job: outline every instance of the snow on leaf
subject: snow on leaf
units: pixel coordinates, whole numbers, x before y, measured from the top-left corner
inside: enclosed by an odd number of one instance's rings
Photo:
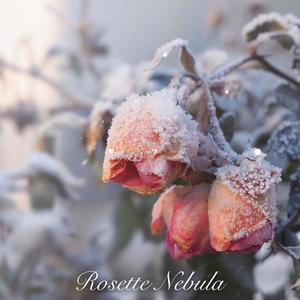
[[[268,153],[279,158],[296,161],[300,161],[300,121],[287,121],[283,123],[278,129],[274,131],[271,137],[268,142],[267,149]]]
[[[274,12],[266,14],[263,14],[258,16],[245,25],[242,31],[242,34],[246,41],[250,42],[256,40],[260,34],[268,32],[275,32],[282,31],[284,32],[288,30],[288,24],[286,20],[283,16],[278,13]]]
[[[72,188],[83,186],[85,180],[74,177],[67,168],[63,164],[52,157],[45,153],[33,153],[30,157],[27,162],[23,168],[20,172],[20,177],[33,178],[44,178],[52,181],[57,185],[58,189],[63,197],[74,200],[78,200],[78,196]]]
[[[277,86],[273,94],[275,99],[276,103],[285,108],[286,108],[295,113],[300,114],[300,90],[295,88],[288,84],[284,83]]]
[[[242,35],[247,42],[251,42],[256,47],[262,43],[269,40],[274,40],[285,49],[290,50],[299,43],[300,36],[299,35],[299,30],[297,20],[292,15],[288,15],[284,16],[274,12],[267,14],[263,14],[255,18],[243,27]]]
[[[163,45],[157,49],[153,59],[151,61],[147,67],[146,71],[150,71],[154,69],[160,64],[163,59],[167,58],[172,51],[177,48],[183,47],[188,45],[188,42],[185,40],[178,38],[177,38],[168,43]]]

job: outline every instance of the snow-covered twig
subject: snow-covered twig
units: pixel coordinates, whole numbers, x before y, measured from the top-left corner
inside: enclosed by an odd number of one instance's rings
[[[210,80],[213,81],[217,81],[223,78],[234,71],[238,69],[243,65],[251,61],[256,60],[256,57],[254,56],[248,56],[243,58],[242,58],[223,68],[219,70],[213,75],[211,76]]]
[[[77,92],[66,89],[63,85],[42,73],[36,68],[27,69],[6,61],[1,57],[0,64],[1,68],[3,68],[13,72],[21,74],[37,79],[41,81],[52,88],[66,100],[70,101],[69,102],[77,104],[84,108],[90,108],[94,105],[95,101],[87,96],[82,95]]]

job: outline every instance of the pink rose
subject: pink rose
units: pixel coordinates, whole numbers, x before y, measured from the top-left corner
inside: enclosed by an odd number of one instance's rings
[[[167,227],[167,246],[169,251],[173,258],[178,259],[187,259],[195,255],[200,255],[212,251],[210,244],[208,222],[208,206],[207,201],[210,188],[209,184],[203,183],[192,187],[182,186],[173,186],[164,192],[155,204],[153,209],[151,226],[153,235],[161,233],[165,226]]]

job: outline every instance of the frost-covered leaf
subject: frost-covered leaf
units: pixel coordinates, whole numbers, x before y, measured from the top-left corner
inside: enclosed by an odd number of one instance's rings
[[[33,153],[23,168],[19,173],[19,176],[22,177],[28,178],[32,185],[42,180],[50,181],[55,184],[58,192],[63,198],[74,200],[78,200],[78,196],[74,189],[74,188],[82,186],[84,184],[84,180],[75,177],[63,164],[47,154],[43,153]]]
[[[248,42],[256,40],[259,35],[263,33],[270,32],[277,32],[282,31],[284,32],[288,30],[288,25],[284,17],[279,14],[275,12],[271,12],[273,13],[259,15],[259,16],[255,18],[245,25],[242,32],[243,36]]]
[[[188,47],[183,46],[181,52],[181,58],[180,56],[181,62],[186,71],[193,74],[197,74],[196,68],[196,64],[195,60],[193,56],[187,48]]]
[[[221,128],[227,141],[229,141],[230,142],[233,136],[235,127],[235,114],[231,112],[225,112],[221,117],[219,120]]]
[[[294,122],[286,121],[276,130],[273,133],[268,143],[267,148],[268,153],[274,156],[285,160],[300,161],[300,122],[296,121]]]
[[[246,41],[249,42],[256,48],[262,43],[269,40],[274,40],[285,49],[290,50],[299,43],[299,29],[297,25],[296,20],[289,15],[284,16],[274,12],[267,14],[263,14],[255,18],[247,24],[245,26],[242,33]]]
[[[278,86],[275,90],[273,95],[277,103],[283,107],[288,109],[295,113],[300,114],[300,90],[295,88],[288,84],[284,83]]]
[[[152,60],[149,64],[147,68],[148,71],[152,70],[158,66],[163,59],[167,58],[172,51],[173,50],[177,48],[183,47],[188,45],[188,42],[185,40],[178,38],[177,38],[168,43],[163,45],[157,49],[153,59]]]

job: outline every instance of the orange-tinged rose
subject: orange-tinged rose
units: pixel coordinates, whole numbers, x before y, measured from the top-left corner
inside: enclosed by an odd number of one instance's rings
[[[193,158],[196,157],[202,135],[198,130],[197,124],[177,103],[177,93],[176,89],[170,88],[142,96],[131,96],[120,108],[116,116],[113,120],[109,133],[105,155],[103,169],[103,181],[120,183],[126,188],[133,190],[142,194],[149,194],[162,191],[166,186],[177,178],[184,174],[187,167],[191,165]]]
[[[273,238],[273,227],[276,211],[276,200],[275,185],[280,179],[280,170],[272,166],[264,160],[264,155],[260,153],[257,157],[253,157],[253,153],[249,152],[242,156],[237,166],[227,166],[219,169],[216,180],[214,182],[209,196],[208,207],[211,246],[217,251],[240,252],[246,253],[258,250],[263,244]]]
[[[274,193],[268,193],[258,200],[248,199],[244,196],[240,195],[236,192],[232,191],[230,188],[219,181],[215,181],[212,188],[209,199],[209,220],[211,245],[218,252],[228,251],[249,252],[257,250],[266,242],[272,239],[273,235],[273,224],[272,217],[264,210],[264,206],[268,206],[269,197]]]
[[[153,211],[151,228],[153,234],[157,234],[161,233],[165,226],[167,227],[167,246],[170,253],[175,259],[187,259],[195,255],[200,255],[212,251],[209,238],[208,217],[208,207],[207,201],[210,188],[209,184],[204,183],[191,187],[173,186],[163,193],[155,204]]]

